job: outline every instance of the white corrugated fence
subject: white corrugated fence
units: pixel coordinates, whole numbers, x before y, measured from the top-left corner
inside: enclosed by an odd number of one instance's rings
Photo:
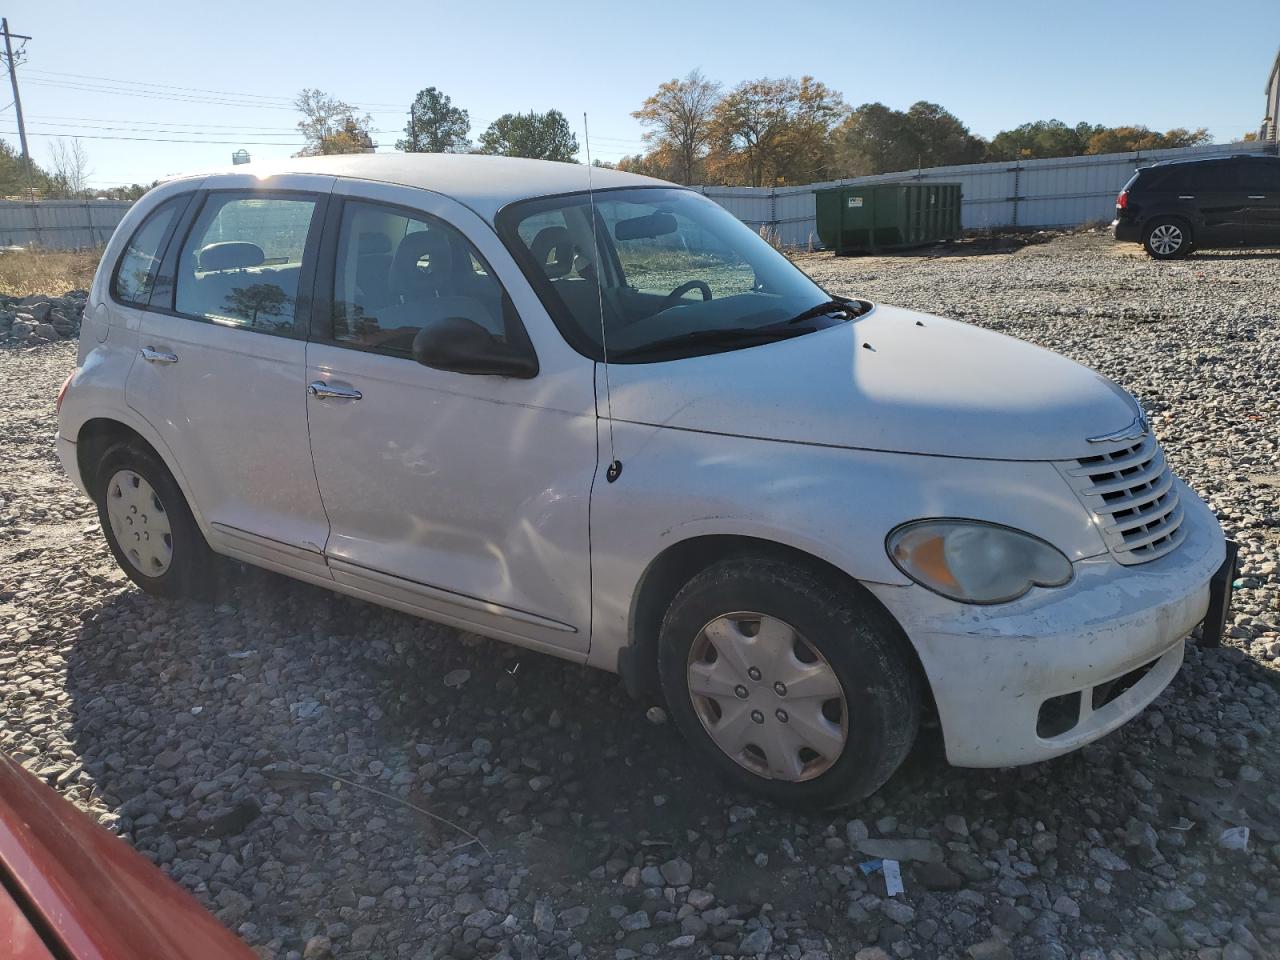
[[[827,187],[903,180],[959,182],[962,189],[962,226],[966,229],[1024,227],[1065,227],[1114,218],[1115,197],[1137,167],[1174,158],[1267,152],[1269,145],[1261,142],[1242,142],[1229,144],[1102,155],[937,167],[796,186],[774,187],[700,187],[696,188],[754,228],[766,227],[787,247],[821,246],[816,233],[814,191]]]
[[[1230,144],[1090,156],[936,167],[805,185],[774,187],[732,187],[704,186],[696,188],[754,228],[767,227],[785,247],[821,246],[816,233],[814,191],[825,187],[902,180],[960,182],[962,189],[962,226],[967,229],[1022,227],[1064,227],[1113,218],[1115,196],[1137,167],[1172,158],[1266,152],[1275,146],[1264,142],[1242,142]],[[33,245],[57,249],[73,249],[103,245],[130,205],[127,201],[89,200],[49,200],[32,202],[0,201],[0,245]]]

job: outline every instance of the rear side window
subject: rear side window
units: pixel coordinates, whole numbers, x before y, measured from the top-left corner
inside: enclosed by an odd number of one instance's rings
[[[1243,185],[1247,190],[1261,192],[1265,191],[1280,192],[1280,160],[1257,158],[1244,161],[1241,168],[1241,174]]]
[[[210,195],[188,235],[179,256],[175,307],[178,313],[223,324],[272,333],[292,335],[296,324],[296,304],[303,256],[317,203],[309,198],[217,193]]]
[[[333,340],[365,350],[409,358],[417,332],[432,319],[462,317],[478,323],[496,339],[507,342],[510,333],[523,343],[522,329],[503,288],[470,242],[455,228],[431,216],[360,201],[345,202],[338,238],[334,279]]]
[[[113,279],[111,293],[117,301],[142,307],[147,306],[154,287],[163,252],[162,245],[179,211],[178,199],[165,202],[151,212],[135,231],[118,262]]]

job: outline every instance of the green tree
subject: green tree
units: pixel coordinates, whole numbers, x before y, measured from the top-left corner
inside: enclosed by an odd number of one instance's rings
[[[989,153],[992,160],[1009,160],[1077,156],[1084,154],[1092,137],[1105,128],[1101,126],[1083,122],[1070,126],[1056,119],[1025,123],[1013,129],[999,132],[990,142]]]
[[[466,110],[453,106],[452,99],[433,86],[420,90],[410,108],[410,119],[405,129],[406,138],[396,142],[396,150],[413,153],[424,152],[438,153],[447,152],[467,152],[471,146],[468,136],[470,125],[469,115]]]
[[[696,68],[682,79],[673,79],[660,85],[656,93],[650,96],[632,116],[648,129],[643,135],[651,154],[657,154],[654,165],[663,168],[663,175],[684,184],[694,184],[713,138],[713,114],[720,97],[720,85],[704,77]]]
[[[919,101],[905,111],[894,110],[881,103],[864,104],[852,112],[833,134],[836,167],[840,175],[851,176],[909,170],[914,168],[977,162],[985,158],[986,142],[973,135],[960,120],[940,105],[926,101]]]
[[[371,134],[372,117],[366,113],[361,116],[354,107],[317,89],[304,89],[294,101],[294,106],[304,115],[297,125],[307,144],[296,156],[310,156],[370,152],[376,147]]]
[[[565,117],[557,110],[552,109],[543,114],[531,111],[527,114],[506,114],[498,118],[485,130],[480,139],[481,152],[488,154],[569,162],[577,162],[578,143]]]
[[[5,141],[0,140],[0,197],[14,197],[25,196],[30,188],[40,195],[47,195],[51,186],[49,174],[33,161],[24,161],[18,151]]]

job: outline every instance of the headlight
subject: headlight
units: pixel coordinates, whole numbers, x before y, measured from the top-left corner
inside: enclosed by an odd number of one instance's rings
[[[913,521],[898,527],[887,538],[886,545],[890,558],[901,571],[917,583],[950,599],[966,603],[991,604],[1011,601],[1023,595],[1034,586],[1055,587],[1067,583],[1072,575],[1071,563],[1059,550],[1041,539],[1013,529],[976,520],[946,519]]]

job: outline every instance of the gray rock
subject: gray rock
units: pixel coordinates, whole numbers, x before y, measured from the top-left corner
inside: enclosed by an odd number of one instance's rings
[[[744,935],[738,944],[738,952],[745,956],[757,956],[767,953],[773,944],[773,936],[768,929],[760,927]]]
[[[912,861],[939,863],[943,862],[943,850],[939,845],[930,841],[913,839],[866,839],[857,844],[857,849],[867,856],[884,859],[892,859],[905,862]]]
[[[675,886],[685,886],[691,883],[693,875],[693,866],[681,858],[675,858],[662,864],[660,869],[662,876],[668,884]]]
[[[622,917],[619,921],[619,926],[626,931],[635,931],[644,929],[648,929],[651,925],[651,921],[649,916],[644,910],[640,910]]]

